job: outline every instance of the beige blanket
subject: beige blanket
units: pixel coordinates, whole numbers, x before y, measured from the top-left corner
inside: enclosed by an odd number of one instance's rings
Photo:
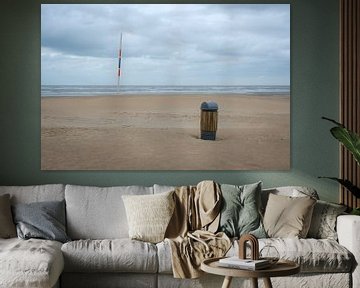
[[[172,263],[173,273],[175,278],[196,278],[202,275],[200,268],[201,262],[206,259],[214,257],[223,257],[231,246],[231,240],[222,232],[215,234],[219,224],[221,204],[221,191],[219,185],[212,181],[202,181],[196,187],[192,186],[185,186],[176,188],[175,193],[175,210],[172,218],[168,226],[165,236],[170,245],[172,252]]]

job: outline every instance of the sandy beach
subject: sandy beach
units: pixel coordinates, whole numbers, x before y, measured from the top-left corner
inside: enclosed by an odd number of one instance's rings
[[[183,96],[167,95],[129,95],[113,96],[41,97],[41,170],[285,170],[290,168],[290,96],[249,96],[232,94],[230,95],[187,95]],[[219,106],[218,117],[217,141],[200,140],[200,103],[210,100],[217,102]]]

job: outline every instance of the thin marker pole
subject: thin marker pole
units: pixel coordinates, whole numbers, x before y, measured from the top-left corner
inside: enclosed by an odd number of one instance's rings
[[[122,50],[122,34],[121,32],[120,37],[119,49],[118,62],[118,78],[117,89],[119,93],[120,84],[121,72],[121,66]]]

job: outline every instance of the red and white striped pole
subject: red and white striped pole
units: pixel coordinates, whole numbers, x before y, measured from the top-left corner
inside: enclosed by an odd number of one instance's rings
[[[121,71],[121,66],[122,50],[122,34],[121,32],[120,39],[119,51],[118,60],[118,82],[117,87],[119,92],[120,83]]]

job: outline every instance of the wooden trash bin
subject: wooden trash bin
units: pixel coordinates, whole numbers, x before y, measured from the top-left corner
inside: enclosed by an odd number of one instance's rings
[[[201,133],[201,139],[206,140],[216,140],[216,135],[218,120],[218,107],[217,103],[210,101],[208,102],[203,102],[200,107],[201,109],[200,127]]]

